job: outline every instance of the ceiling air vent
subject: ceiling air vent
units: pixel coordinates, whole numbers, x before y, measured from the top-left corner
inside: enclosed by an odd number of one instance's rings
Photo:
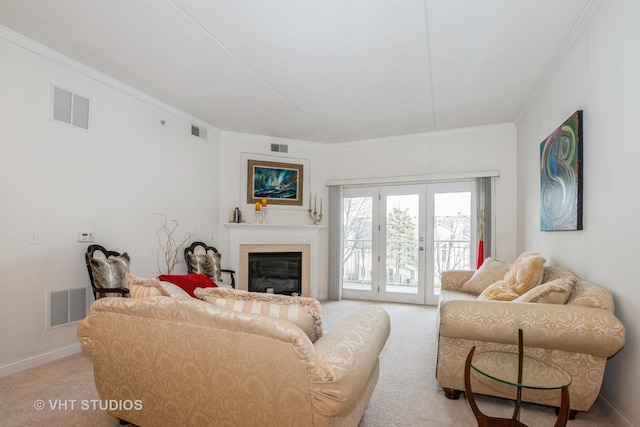
[[[288,145],[282,144],[276,144],[272,143],[271,146],[271,151],[274,152],[284,153],[288,153]]]
[[[196,125],[192,124],[191,127],[191,133],[192,135],[204,140],[207,140],[207,130]]]
[[[89,130],[89,111],[90,103],[89,99],[83,97],[61,88],[57,87],[53,87],[52,117],[55,121],[70,125],[85,130]]]

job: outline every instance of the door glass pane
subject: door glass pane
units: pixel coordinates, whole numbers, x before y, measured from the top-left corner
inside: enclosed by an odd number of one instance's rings
[[[471,192],[453,192],[451,193],[435,193],[434,198],[434,291],[439,294],[440,286],[440,276],[443,271],[465,269],[471,268]]]
[[[418,270],[419,266],[418,259],[420,242],[419,237],[419,230],[420,198],[418,194],[411,194],[407,195],[390,195],[386,197],[386,267],[385,276],[386,286],[385,291],[390,292],[418,294]]]
[[[373,201],[372,197],[345,197],[343,202],[344,206],[343,255],[343,289],[365,290],[370,291],[372,287],[372,211]]]

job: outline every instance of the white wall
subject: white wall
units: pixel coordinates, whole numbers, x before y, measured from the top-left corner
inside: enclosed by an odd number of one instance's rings
[[[218,192],[217,156],[218,138],[215,128],[210,130],[208,142],[190,136],[190,120],[150,105],[6,41],[0,38],[0,118],[0,269],[2,276],[0,283],[0,373],[7,373],[15,363],[77,345],[75,325],[46,330],[46,291],[90,285],[83,257],[88,244],[75,241],[78,231],[92,231],[95,236],[95,243],[130,254],[132,273],[153,278],[159,274],[156,258],[159,247],[156,235],[163,219],[153,213],[162,213],[181,222],[176,237],[184,237],[186,232],[195,230],[196,236],[206,241],[219,222],[217,206]],[[50,87],[52,83],[91,99],[91,129],[88,133],[50,120]],[[27,230],[38,230],[39,245],[27,245]],[[175,272],[185,272],[183,263]]]
[[[627,329],[626,347],[608,363],[602,395],[635,425],[640,425],[640,408],[637,404],[637,397],[640,393],[640,352],[638,346],[640,338],[640,296],[636,266],[638,261],[640,234],[637,217],[640,206],[640,194],[637,189],[637,165],[640,153],[635,127],[640,116],[640,56],[636,54],[640,35],[640,2],[633,0],[620,0],[613,2],[603,2],[555,70],[529,110],[518,123],[518,251],[535,250],[544,255],[550,264],[564,265],[579,276],[608,288],[613,292],[616,304],[616,313]],[[584,230],[572,232],[539,232],[539,143],[577,109],[584,109],[584,197],[583,216]]]
[[[493,255],[505,261],[513,261],[516,256],[515,216],[516,202],[516,133],[514,125],[506,124],[449,131],[402,136],[381,139],[354,142],[335,145],[333,152],[331,179],[340,180],[363,178],[376,178],[442,174],[489,170],[499,170],[500,176],[496,181],[496,228],[495,232],[499,239],[495,242]]]

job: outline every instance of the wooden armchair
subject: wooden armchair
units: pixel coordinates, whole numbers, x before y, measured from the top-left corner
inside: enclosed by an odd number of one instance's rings
[[[184,249],[185,260],[189,274],[202,274],[208,277],[219,285],[229,285],[235,289],[235,271],[228,269],[222,269],[220,263],[221,255],[215,247],[209,246],[202,242],[193,242],[190,246]],[[226,282],[222,280],[222,273],[227,274],[230,278],[230,282]]]

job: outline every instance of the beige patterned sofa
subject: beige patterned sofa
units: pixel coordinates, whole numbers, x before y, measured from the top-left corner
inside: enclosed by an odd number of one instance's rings
[[[95,380],[100,399],[126,403],[108,410],[111,415],[139,426],[195,425],[254,426],[357,426],[378,380],[379,357],[390,332],[390,318],[382,308],[370,306],[357,310],[331,331],[323,332],[320,324],[319,305],[305,303],[309,298],[285,297],[289,303],[257,298],[255,306],[246,296],[235,298],[239,304],[229,304],[228,308],[208,302],[186,297],[155,296],[139,298],[103,298],[92,304],[90,314],[79,324],[78,335],[82,347],[92,355]],[[204,298],[215,298],[200,289]]]
[[[625,340],[625,328],[615,316],[613,298],[609,291],[592,283],[572,277],[573,273],[562,267],[546,266],[539,287],[559,279],[571,278],[573,286],[565,303],[545,303],[533,302],[480,300],[477,295],[461,291],[475,271],[446,271],[441,278],[442,289],[438,309],[437,381],[449,398],[457,398],[464,387],[464,368],[465,360],[471,348],[476,345],[476,354],[481,351],[498,350],[517,352],[518,329],[523,329],[524,343],[524,353],[565,368],[573,377],[569,388],[572,413],[589,410],[599,394],[607,360],[623,348]],[[472,392],[487,395],[514,398],[516,389],[478,375],[472,374]],[[523,401],[559,407],[559,391],[537,391],[524,389]]]

